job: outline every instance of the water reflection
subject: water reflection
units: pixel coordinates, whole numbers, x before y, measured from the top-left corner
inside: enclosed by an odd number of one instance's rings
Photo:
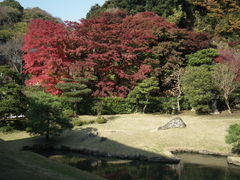
[[[66,154],[57,153],[51,154],[48,153],[46,156],[53,160],[73,166],[83,170],[86,170],[90,172],[106,178],[110,180],[240,180],[240,168],[238,167],[228,165],[225,158],[221,158],[209,156],[196,155],[192,154],[186,154],[176,155],[182,159],[181,163],[174,165],[165,164],[134,161],[117,160],[104,158],[98,158],[81,155],[72,153]]]

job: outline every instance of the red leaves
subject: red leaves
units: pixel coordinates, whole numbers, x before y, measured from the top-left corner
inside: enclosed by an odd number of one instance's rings
[[[66,74],[66,69],[71,61],[72,60],[67,57],[66,52],[67,44],[65,43],[67,38],[67,30],[64,24],[56,23],[51,21],[39,20],[34,20],[29,27],[28,32],[24,38],[24,42],[23,51],[25,51],[24,59],[24,63],[25,72],[31,74],[32,78],[26,82],[29,84],[34,84],[39,83],[46,88],[52,92],[52,88],[53,90],[55,85],[60,79],[60,78]]]
[[[240,53],[236,50],[232,48],[220,48],[218,49],[219,55],[215,60],[217,63],[221,63],[229,65],[237,75],[237,79],[240,80]]]
[[[96,91],[92,94],[96,96],[116,96],[125,97],[132,88],[140,81],[146,78],[153,69],[152,48],[158,39],[155,32],[160,29],[164,29],[169,32],[174,32],[179,30],[175,24],[169,22],[153,13],[149,12],[140,13],[132,16],[127,16],[126,12],[114,9],[109,12],[103,13],[98,17],[94,17],[90,19],[82,19],[79,23],[75,22],[57,23],[49,21],[39,20],[33,21],[29,28],[28,32],[24,39],[25,43],[23,49],[25,52],[24,58],[25,64],[25,72],[31,74],[31,78],[26,82],[29,84],[34,84],[38,83],[48,91],[54,94],[60,93],[54,86],[64,77],[72,78],[77,77],[83,77],[87,78],[96,77],[94,82]],[[203,48],[208,45],[208,40],[204,44],[205,37],[198,34],[194,34],[188,33],[184,39],[190,50],[196,50],[194,48]],[[161,49],[165,52],[167,50]]]

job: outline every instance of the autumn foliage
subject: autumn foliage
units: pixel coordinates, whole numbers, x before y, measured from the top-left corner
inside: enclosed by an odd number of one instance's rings
[[[201,33],[197,33],[179,29],[176,25],[153,13],[149,12],[139,13],[135,15],[128,16],[126,12],[116,9],[111,9],[107,12],[103,13],[99,16],[88,19],[83,19],[79,22],[66,22],[65,24],[42,20],[36,20],[32,22],[24,39],[25,43],[23,49],[25,52],[24,58],[25,64],[25,72],[30,74],[30,79],[25,83],[30,84],[39,84],[44,87],[53,94],[58,94],[61,92],[54,86],[64,78],[72,78],[81,77],[93,79],[90,82],[94,96],[113,96],[126,97],[129,92],[135,87],[137,83],[146,78],[157,68],[160,69],[164,68],[164,64],[173,59],[168,56],[167,57],[156,55],[156,49],[161,46],[161,53],[165,55],[170,48],[176,48],[171,50],[174,55],[176,60],[175,64],[184,64],[184,56],[189,53],[209,47],[210,43],[210,38],[207,34]],[[159,33],[163,31],[163,28],[166,33],[166,37],[159,38]],[[180,59],[176,58],[180,53]],[[179,39],[174,38],[175,34]],[[165,61],[161,64],[159,61]]]

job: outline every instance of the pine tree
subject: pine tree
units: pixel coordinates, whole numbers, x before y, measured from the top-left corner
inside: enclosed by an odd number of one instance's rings
[[[63,78],[61,82],[56,85],[56,89],[57,87],[61,92],[62,90],[62,96],[69,105],[74,109],[77,114],[79,113],[79,104],[83,99],[85,97],[91,93],[91,89],[88,88],[86,84],[87,80],[85,79],[79,78],[73,79],[67,78]]]
[[[159,90],[158,83],[157,79],[154,77],[147,79],[144,80],[140,83],[129,93],[128,97],[128,99],[129,97],[136,106],[138,111],[139,107],[142,107],[142,111],[144,114],[147,107],[151,102],[150,101],[151,93],[157,90]]]

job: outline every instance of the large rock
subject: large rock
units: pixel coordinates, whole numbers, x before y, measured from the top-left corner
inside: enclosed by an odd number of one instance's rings
[[[227,156],[227,161],[230,165],[231,164],[235,165],[240,166],[240,157],[236,157],[232,156],[232,158],[230,155],[228,158]]]
[[[173,119],[163,126],[159,127],[158,130],[162,130],[174,128],[185,128],[186,126],[186,125],[183,120],[179,117],[177,117]]]

